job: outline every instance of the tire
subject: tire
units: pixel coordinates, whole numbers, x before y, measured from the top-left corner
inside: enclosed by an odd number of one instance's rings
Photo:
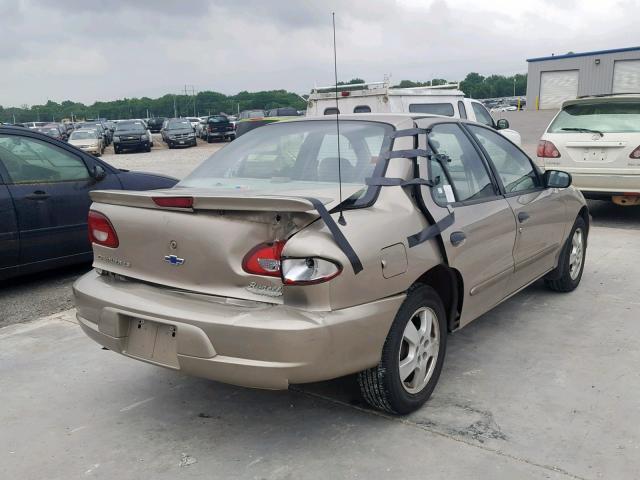
[[[114,154],[116,154],[116,155],[120,153],[120,150],[116,147],[114,145]]]
[[[146,152],[150,152],[151,150],[151,145],[148,144],[145,149]]]
[[[569,235],[561,253],[557,267],[544,278],[546,286],[552,290],[560,292],[570,292],[576,289],[580,282],[583,273],[587,247],[587,229],[584,219],[580,216],[578,216]],[[580,236],[582,240],[577,240]]]
[[[212,139],[208,134],[206,139],[207,141],[207,143],[212,143]]]
[[[358,381],[362,395],[369,405],[392,414],[407,414],[421,407],[431,395],[439,379],[445,355],[447,331],[445,309],[439,296],[431,287],[424,285],[416,285],[409,290],[407,297],[398,311],[386,339],[379,364],[358,374]],[[407,338],[416,338],[418,346],[413,349]],[[421,379],[416,379],[416,374],[421,371],[421,364],[425,374]],[[430,331],[428,343],[423,342],[428,328]],[[402,375],[400,365],[404,363],[408,365]],[[414,361],[417,356],[422,363]]]

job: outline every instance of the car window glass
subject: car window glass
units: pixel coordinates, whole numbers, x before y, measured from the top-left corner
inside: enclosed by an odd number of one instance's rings
[[[491,127],[493,127],[494,123],[493,119],[490,114],[485,107],[478,103],[472,101],[472,107],[474,111],[476,117],[476,121]]]
[[[429,135],[430,146],[438,156],[430,159],[431,179],[435,184],[433,189],[435,200],[444,203],[451,203],[455,201],[467,201],[496,196],[496,193],[485,165],[471,142],[457,124],[436,124]],[[450,181],[447,179],[447,173]]]
[[[458,101],[458,107],[460,118],[465,119],[467,119],[467,115],[465,106],[463,102],[462,101]]]
[[[409,111],[415,113],[423,113],[439,115],[454,117],[454,111],[453,104],[449,103],[425,103],[423,104],[409,104]]]
[[[469,125],[469,129],[478,141],[487,152],[501,179],[507,193],[530,190],[538,187],[542,184],[529,158],[515,146],[501,135],[488,129],[472,125]]]
[[[40,140],[25,137],[10,135],[0,135],[0,158],[9,174],[12,182],[16,184],[88,180],[89,176],[87,168],[80,158],[72,154]]]
[[[371,108],[369,106],[365,105],[360,105],[362,106],[356,106],[353,111],[353,113],[369,113],[371,112]]]
[[[333,115],[338,114],[340,113],[337,107],[329,107],[324,110],[324,115]]]

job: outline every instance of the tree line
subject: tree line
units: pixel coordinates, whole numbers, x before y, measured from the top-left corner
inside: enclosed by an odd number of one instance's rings
[[[142,118],[157,116],[171,117],[176,116],[200,116],[222,113],[233,114],[243,110],[254,109],[268,109],[280,107],[292,107],[303,111],[306,107],[305,99],[296,94],[283,90],[251,92],[243,91],[234,96],[212,91],[203,91],[193,95],[179,95],[167,94],[159,98],[127,98],[105,102],[96,102],[91,105],[66,100],[60,103],[49,100],[47,104],[4,108],[0,105],[0,121],[5,123],[39,121],[58,121],[70,119],[105,118],[109,119]],[[512,96],[523,96],[526,92],[526,74],[518,74],[511,76],[496,75],[484,76],[472,71],[460,83],[460,88],[468,96],[474,98],[490,98]],[[403,80],[393,86],[404,88],[447,84],[451,83],[445,79],[437,78],[425,81]],[[360,78],[355,78],[347,82],[338,82],[343,86],[365,82]]]

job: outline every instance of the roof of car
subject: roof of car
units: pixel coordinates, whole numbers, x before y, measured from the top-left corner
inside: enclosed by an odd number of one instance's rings
[[[633,100],[636,101],[640,101],[640,92],[638,93],[627,93],[611,94],[595,95],[578,97],[577,99],[573,99],[563,102],[562,106],[565,106],[583,103],[608,103],[612,102]]]

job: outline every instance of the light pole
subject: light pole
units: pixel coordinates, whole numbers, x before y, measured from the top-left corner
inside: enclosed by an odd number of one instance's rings
[[[516,79],[514,76],[513,83],[513,95],[515,98],[516,94]]]

